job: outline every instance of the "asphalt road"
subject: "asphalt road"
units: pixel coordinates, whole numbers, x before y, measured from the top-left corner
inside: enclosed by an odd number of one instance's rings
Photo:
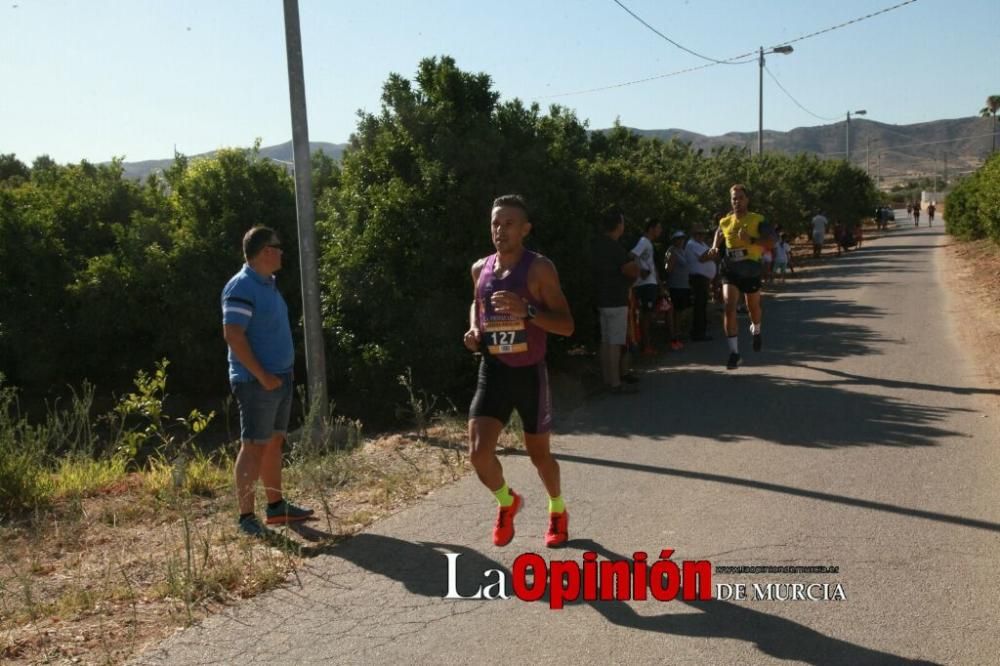
[[[507,548],[495,548],[489,539],[496,505],[472,475],[310,561],[286,587],[239,605],[175,636],[136,660],[144,664],[476,663],[481,664],[769,664],[879,664],[910,663],[997,664],[1000,651],[1000,450],[1000,391],[989,387],[955,340],[954,319],[962,316],[942,286],[937,249],[950,241],[940,226],[926,227],[915,230],[903,218],[888,236],[807,271],[765,302],[763,352],[752,353],[744,319],[741,344],[745,365],[735,372],[724,370],[727,351],[721,337],[664,357],[660,366],[646,370],[639,395],[596,397],[559,415],[554,447],[560,456],[572,541],[563,551],[544,550],[545,494],[526,456],[504,457],[509,484],[527,497],[514,540]],[[712,583],[747,584],[748,600],[576,602],[554,611],[545,600],[446,600],[449,552],[457,553],[457,590],[466,596],[505,573],[509,592],[513,561],[524,552],[581,563],[585,550],[616,560],[644,550],[653,562],[662,548],[674,549],[673,561],[708,560],[715,566],[751,565],[836,566],[837,573],[714,573]],[[846,599],[770,601],[754,598],[752,585],[840,583]]]

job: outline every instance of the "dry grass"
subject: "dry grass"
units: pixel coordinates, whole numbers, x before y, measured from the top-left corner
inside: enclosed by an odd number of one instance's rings
[[[1000,247],[988,240],[963,242],[954,240],[944,249],[942,270],[949,293],[952,297],[951,308],[948,314],[955,322],[960,340],[973,356],[979,369],[987,380],[994,385],[1000,385],[1000,360],[995,352],[1000,346],[1000,292],[997,288],[997,277],[1000,273]]]
[[[396,434],[364,443],[362,447],[287,467],[285,475],[286,494],[316,509],[320,520],[312,523],[314,542],[306,542],[292,531],[282,530],[276,540],[266,543],[241,537],[235,529],[235,510],[231,489],[231,459],[195,459],[186,464],[182,475],[172,464],[158,463],[145,473],[113,474],[107,471],[67,467],[60,471],[67,488],[51,508],[14,525],[0,525],[0,549],[5,553],[0,568],[0,662],[7,664],[64,663],[118,664],[178,629],[239,599],[255,595],[284,583],[305,558],[466,473],[464,424],[456,421],[432,425],[423,440],[414,434]]]

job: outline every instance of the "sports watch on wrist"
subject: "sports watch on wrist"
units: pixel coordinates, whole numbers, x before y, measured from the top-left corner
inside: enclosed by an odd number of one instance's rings
[[[528,303],[526,307],[526,315],[525,319],[530,320],[534,319],[537,314],[537,310],[533,304]]]

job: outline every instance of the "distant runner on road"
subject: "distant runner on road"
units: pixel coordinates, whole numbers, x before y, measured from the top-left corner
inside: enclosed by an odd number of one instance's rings
[[[471,270],[474,287],[474,299],[469,314],[469,328],[464,336],[464,344],[472,352],[482,352],[477,387],[469,412],[469,440],[470,460],[479,478],[495,496],[499,506],[492,540],[497,547],[507,545],[514,536],[514,519],[523,504],[522,496],[509,489],[504,479],[502,466],[495,453],[499,436],[515,408],[523,421],[525,446],[548,493],[550,520],[544,543],[548,548],[562,545],[568,538],[568,515],[561,493],[559,465],[550,452],[550,431],[552,424],[551,398],[546,362],[546,333],[570,336],[574,329],[574,322],[554,265],[549,259],[526,249],[522,243],[531,230],[526,203],[520,195],[505,195],[494,200],[491,215],[491,238],[497,252],[475,262]]]
[[[914,225],[915,227],[919,226],[920,217],[921,213],[921,204],[918,202],[913,204],[913,213]]]
[[[761,276],[761,259],[765,245],[773,244],[773,233],[761,214],[748,212],[749,197],[744,184],[734,184],[730,189],[732,213],[721,219],[713,242],[712,253],[717,256],[723,239],[727,250],[722,269],[725,307],[725,331],[730,352],[727,364],[727,369],[736,369],[739,365],[737,306],[741,292],[744,296],[751,321],[750,331],[753,338],[753,351],[760,351],[762,347],[761,327],[762,313],[760,298]]]
[[[928,220],[928,225],[930,228],[933,224],[936,208],[934,202],[932,202],[927,206]]]

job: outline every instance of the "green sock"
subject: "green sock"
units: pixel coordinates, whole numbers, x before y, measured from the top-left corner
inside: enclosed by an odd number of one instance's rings
[[[501,507],[508,507],[512,505],[514,501],[514,498],[509,489],[506,483],[498,490],[493,492],[498,502]]]
[[[561,495],[556,497],[550,497],[548,503],[548,509],[550,513],[563,513],[565,510],[565,503]]]

